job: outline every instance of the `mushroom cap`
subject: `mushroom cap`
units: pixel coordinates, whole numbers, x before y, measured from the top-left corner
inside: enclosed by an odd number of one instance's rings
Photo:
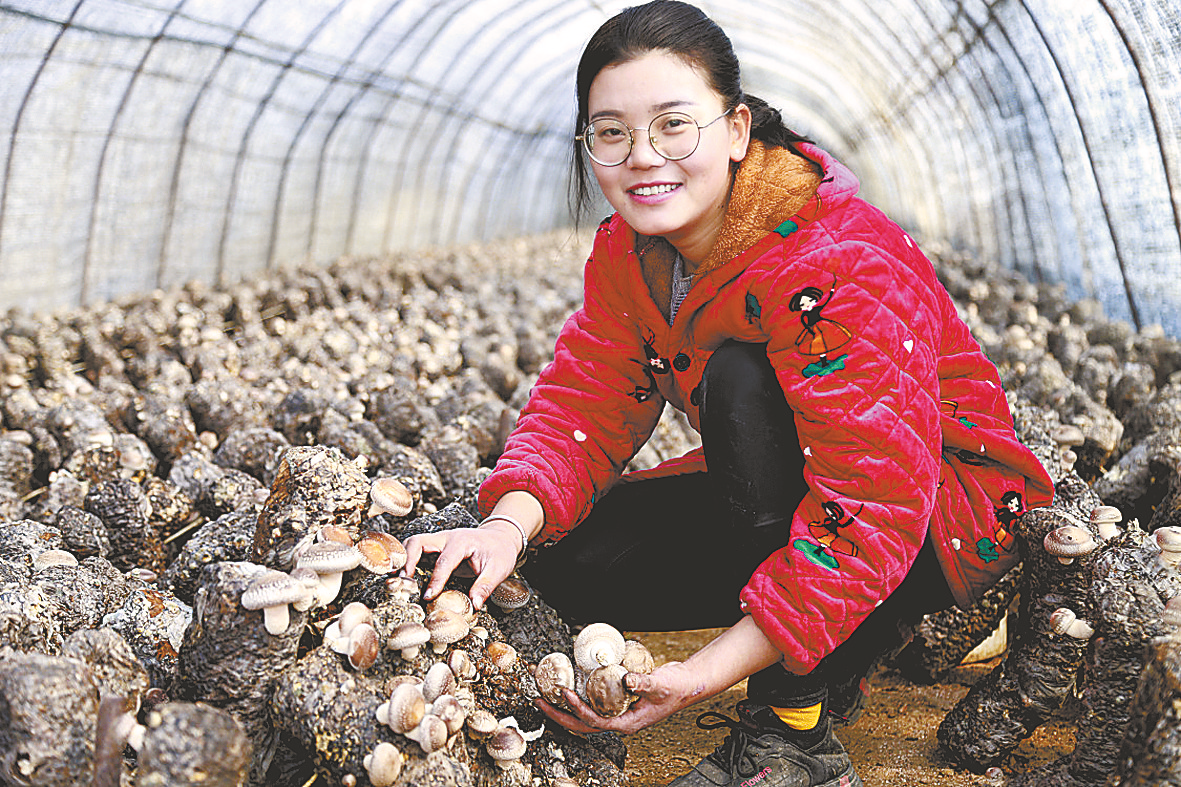
[[[357,543],[356,547],[361,554],[361,566],[372,573],[385,574],[401,568],[406,562],[406,550],[399,540],[390,534],[376,531],[370,531],[365,533]]]
[[[309,591],[300,581],[283,572],[275,570],[267,570],[252,581],[243,592],[240,601],[244,609],[255,610],[305,601]]]
[[[470,596],[462,591],[455,589],[447,589],[427,604],[426,610],[428,614],[438,610],[449,610],[460,615],[470,624],[475,618],[475,608]]]
[[[412,683],[401,683],[394,688],[387,703],[383,704],[386,709],[386,718],[385,723],[396,732],[404,734],[418,726],[424,717],[426,710],[425,700],[421,691],[418,686]],[[381,710],[379,707],[378,718],[381,722]]]
[[[354,627],[348,637],[348,648],[347,652],[350,665],[355,669],[363,671],[372,666],[376,661],[380,648],[380,641],[376,631],[369,622],[361,622]]]
[[[1181,596],[1174,596],[1167,601],[1162,612],[1162,623],[1166,626],[1172,629],[1176,629],[1181,628]]]
[[[448,661],[448,665],[457,680],[469,680],[473,678],[477,675],[476,665],[468,653],[464,650],[460,649],[455,649],[449,656]]]
[[[407,621],[397,625],[393,630],[387,640],[387,647],[399,651],[408,648],[420,647],[428,643],[430,639],[430,631],[421,623],[413,621]]]
[[[1152,535],[1156,543],[1162,552],[1181,552],[1181,526],[1161,526],[1154,530]]]
[[[371,506],[368,512],[368,516],[372,517],[382,513],[388,513],[393,516],[400,517],[407,515],[413,510],[413,496],[404,484],[395,478],[386,476],[374,479],[370,489]]]
[[[32,563],[32,568],[34,572],[39,572],[45,569],[56,566],[78,566],[79,562],[73,554],[65,550],[59,549],[48,549],[43,551],[34,557]]]
[[[428,754],[441,748],[446,742],[449,734],[447,725],[444,720],[433,714],[426,714],[417,727],[404,735],[419,744],[424,753]]]
[[[408,601],[409,597],[419,592],[419,587],[417,581],[411,577],[395,576],[391,576],[386,578],[386,587],[388,592],[395,597],[401,596]]]
[[[1051,432],[1051,437],[1058,445],[1073,447],[1085,444],[1085,435],[1079,426],[1072,424],[1063,424],[1054,428]]]
[[[1089,531],[1084,528],[1074,525],[1066,525],[1050,531],[1045,537],[1043,543],[1046,552],[1052,555],[1063,558],[1075,558],[1089,554],[1095,550],[1098,545]]]
[[[362,602],[354,601],[345,605],[337,619],[340,635],[348,636],[357,625],[363,623],[372,623],[372,611]]]
[[[655,667],[653,656],[645,645],[637,640],[626,640],[624,654],[621,663],[628,672],[644,674],[650,674]]]
[[[297,566],[311,568],[319,574],[341,573],[357,567],[361,561],[361,553],[354,545],[341,543],[336,541],[320,541],[312,544],[299,556]]]
[[[586,678],[585,692],[588,705],[601,716],[608,717],[618,716],[627,710],[634,697],[627,689],[623,682],[624,677],[628,671],[620,664],[607,664],[594,669]]]
[[[370,783],[375,787],[392,787],[396,782],[402,768],[402,755],[395,745],[389,742],[384,741],[377,744],[371,753],[364,757],[363,764],[366,769]]]
[[[496,718],[488,710],[481,708],[477,708],[466,716],[466,725],[471,735],[478,740],[485,738],[493,734],[498,729],[499,724]]]
[[[532,598],[532,589],[523,579],[517,576],[509,576],[494,589],[488,599],[502,610],[508,611],[522,607]]]
[[[499,763],[515,761],[525,754],[527,746],[526,742],[520,731],[514,727],[500,725],[497,729],[485,742],[485,748],[489,755]]]
[[[543,657],[538,663],[534,672],[534,677],[539,691],[546,700],[557,706],[562,707],[566,705],[561,688],[575,689],[575,675],[573,666],[569,657],[564,652],[553,652]]]
[[[485,649],[485,655],[497,670],[501,672],[509,671],[517,661],[518,657],[517,650],[507,643],[500,641],[495,641],[488,644]]]
[[[443,720],[446,725],[449,736],[457,733],[463,728],[466,718],[466,713],[456,697],[449,693],[440,695],[432,704],[431,713]]]
[[[470,628],[467,620],[460,614],[448,609],[436,609],[427,615],[423,623],[430,632],[430,641],[436,645],[447,645],[457,641],[466,636]]]
[[[1060,635],[1065,634],[1067,630],[1076,619],[1076,615],[1070,608],[1062,607],[1057,609],[1050,615],[1049,622],[1052,629],[1055,633]]]
[[[1111,523],[1120,523],[1123,519],[1122,514],[1118,508],[1108,505],[1100,505],[1093,509],[1090,514],[1090,522],[1094,524]]]
[[[624,654],[625,644],[622,634],[610,624],[600,622],[589,624],[579,633],[574,644],[575,663],[584,671],[588,673],[600,666],[621,663]]]
[[[305,611],[311,607],[316,601],[316,592],[319,585],[319,576],[313,569],[305,567],[296,567],[290,572],[290,576],[298,581],[307,589],[308,593],[307,598],[301,602],[292,602],[292,606],[299,611]]]
[[[347,545],[351,545],[353,541],[352,535],[348,529],[337,525],[333,525],[329,524],[322,527],[316,532],[316,540],[321,542],[326,541],[332,541]]]
[[[455,677],[448,665],[443,662],[436,662],[428,670],[423,679],[422,692],[426,702],[433,702],[441,696],[450,693],[456,686]]]

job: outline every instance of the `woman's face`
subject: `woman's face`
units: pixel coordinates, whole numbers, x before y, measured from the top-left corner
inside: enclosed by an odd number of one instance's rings
[[[624,163],[610,167],[591,162],[597,181],[607,200],[639,234],[664,236],[684,255],[690,271],[705,258],[716,240],[721,227],[730,186],[731,162],[744,159],[749,141],[750,111],[742,104],[725,117],[701,130],[698,147],[689,157],[676,161],[666,160],[653,149],[645,130],[656,115],[673,110],[687,113],[703,126],[726,112],[721,98],[707,83],[700,73],[680,58],[663,51],[653,51],[629,61],[602,69],[591,84],[588,96],[589,119],[614,118],[634,129],[634,147]]]

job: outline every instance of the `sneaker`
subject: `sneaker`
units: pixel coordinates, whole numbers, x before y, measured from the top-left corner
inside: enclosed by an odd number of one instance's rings
[[[672,782],[668,787],[861,787],[863,783],[856,774],[848,754],[832,732],[828,718],[821,721],[825,728],[824,737],[819,743],[805,750],[795,745],[773,726],[774,713],[766,706],[743,702],[737,706],[739,721],[712,711],[701,714],[696,721],[701,729],[730,728],[730,733],[720,746],[697,765],[693,771]]]

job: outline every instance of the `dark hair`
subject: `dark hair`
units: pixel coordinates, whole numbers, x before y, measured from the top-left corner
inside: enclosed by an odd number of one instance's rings
[[[800,311],[802,308],[802,301],[803,297],[809,297],[819,302],[823,296],[823,292],[818,288],[814,286],[808,286],[793,294],[789,302],[789,309],[793,311]]]
[[[652,51],[665,51],[681,58],[700,71],[710,86],[723,100],[724,109],[729,110],[746,103],[752,114],[751,136],[769,146],[788,148],[796,153],[795,143],[811,141],[786,127],[779,112],[760,99],[742,91],[739,64],[730,40],[723,30],[699,9],[680,0],[654,0],[645,4],[627,8],[603,24],[591,38],[583,52],[578,66],[576,83],[577,103],[576,133],[581,133],[588,121],[588,97],[591,84],[604,68],[632,60]],[[579,141],[573,141],[571,207],[577,220],[590,201],[587,166]]]

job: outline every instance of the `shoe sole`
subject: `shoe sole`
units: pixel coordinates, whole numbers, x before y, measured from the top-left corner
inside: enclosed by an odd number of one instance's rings
[[[815,787],[864,787],[863,783],[852,768],[850,771],[836,778]]]

